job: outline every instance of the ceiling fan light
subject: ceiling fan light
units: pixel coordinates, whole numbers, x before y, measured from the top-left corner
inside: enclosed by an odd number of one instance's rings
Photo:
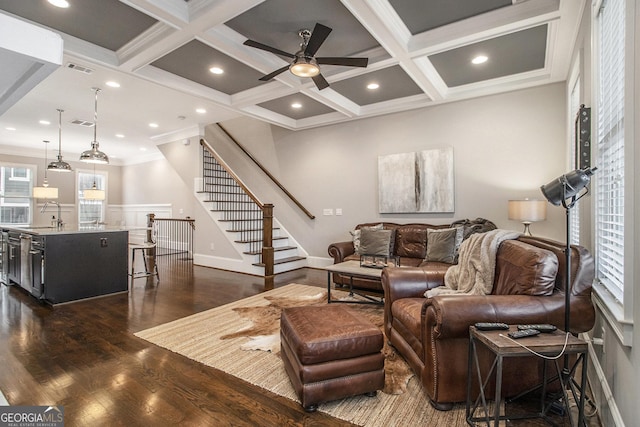
[[[109,159],[107,155],[103,152],[99,150],[99,144],[97,141],[93,141],[91,145],[92,148],[83,152],[80,156],[79,160],[86,163],[105,164],[109,164]]]
[[[314,58],[306,58],[302,56],[297,56],[296,58],[289,68],[291,73],[299,77],[314,77],[320,74],[320,70]]]

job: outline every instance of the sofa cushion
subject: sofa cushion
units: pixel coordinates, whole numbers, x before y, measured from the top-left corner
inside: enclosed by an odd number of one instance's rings
[[[395,243],[396,251],[396,255],[403,257],[424,259],[426,255],[427,239],[427,229],[424,227],[420,227],[412,225],[398,227],[396,231],[396,239]]]
[[[383,225],[382,223],[374,225],[363,227],[350,232],[352,238],[354,249],[356,254],[360,254],[361,238],[361,229],[368,228],[368,229],[381,230],[383,229]]]
[[[500,246],[497,254],[496,265],[496,276],[493,293],[503,295],[522,295],[545,296],[551,295],[554,289],[556,276],[558,271],[558,259],[552,252],[517,240],[506,240]]]
[[[456,262],[459,247],[463,238],[462,228],[456,227],[457,228],[452,228],[437,230],[427,229],[427,247],[425,261],[431,261],[444,262],[450,264],[452,264]]]
[[[394,230],[374,230],[367,228],[360,229],[360,254],[372,255],[389,256],[393,254],[393,244]]]

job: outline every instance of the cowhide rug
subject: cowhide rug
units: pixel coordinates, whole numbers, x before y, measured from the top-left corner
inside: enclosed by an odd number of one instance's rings
[[[251,321],[250,325],[231,334],[223,335],[220,339],[228,339],[242,337],[246,337],[250,340],[240,346],[242,350],[251,350],[268,351],[278,355],[280,351],[280,318],[282,309],[289,307],[320,305],[326,304],[327,292],[322,290],[316,295],[307,297],[303,296],[295,298],[279,297],[265,297],[270,303],[266,306],[233,308],[240,316]],[[409,379],[414,375],[407,363],[384,339],[383,353],[385,357],[385,386],[382,392],[389,394],[401,394],[405,392]],[[349,308],[357,312],[384,331],[383,326],[383,310],[381,306],[354,304]]]

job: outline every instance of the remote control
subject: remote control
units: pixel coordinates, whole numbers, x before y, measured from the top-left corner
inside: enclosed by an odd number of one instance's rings
[[[556,326],[549,324],[527,324],[523,325],[519,325],[517,326],[518,330],[532,329],[537,330],[543,333],[548,333],[553,332],[558,329],[557,328]]]
[[[488,330],[508,330],[509,326],[508,325],[504,323],[492,322],[480,322],[475,324],[475,327],[479,330],[487,331]]]
[[[517,339],[526,337],[535,336],[540,334],[540,331],[539,331],[535,329],[527,329],[523,330],[520,330],[508,333],[508,336],[514,339]]]

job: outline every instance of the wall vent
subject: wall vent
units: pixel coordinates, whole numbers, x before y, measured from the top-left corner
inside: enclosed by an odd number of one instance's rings
[[[69,62],[71,63],[67,63],[67,68],[87,74],[89,74],[93,73],[94,70],[74,63]]]
[[[92,127],[94,126],[94,122],[82,120],[80,119],[75,119],[70,121],[71,124],[87,127]]]

